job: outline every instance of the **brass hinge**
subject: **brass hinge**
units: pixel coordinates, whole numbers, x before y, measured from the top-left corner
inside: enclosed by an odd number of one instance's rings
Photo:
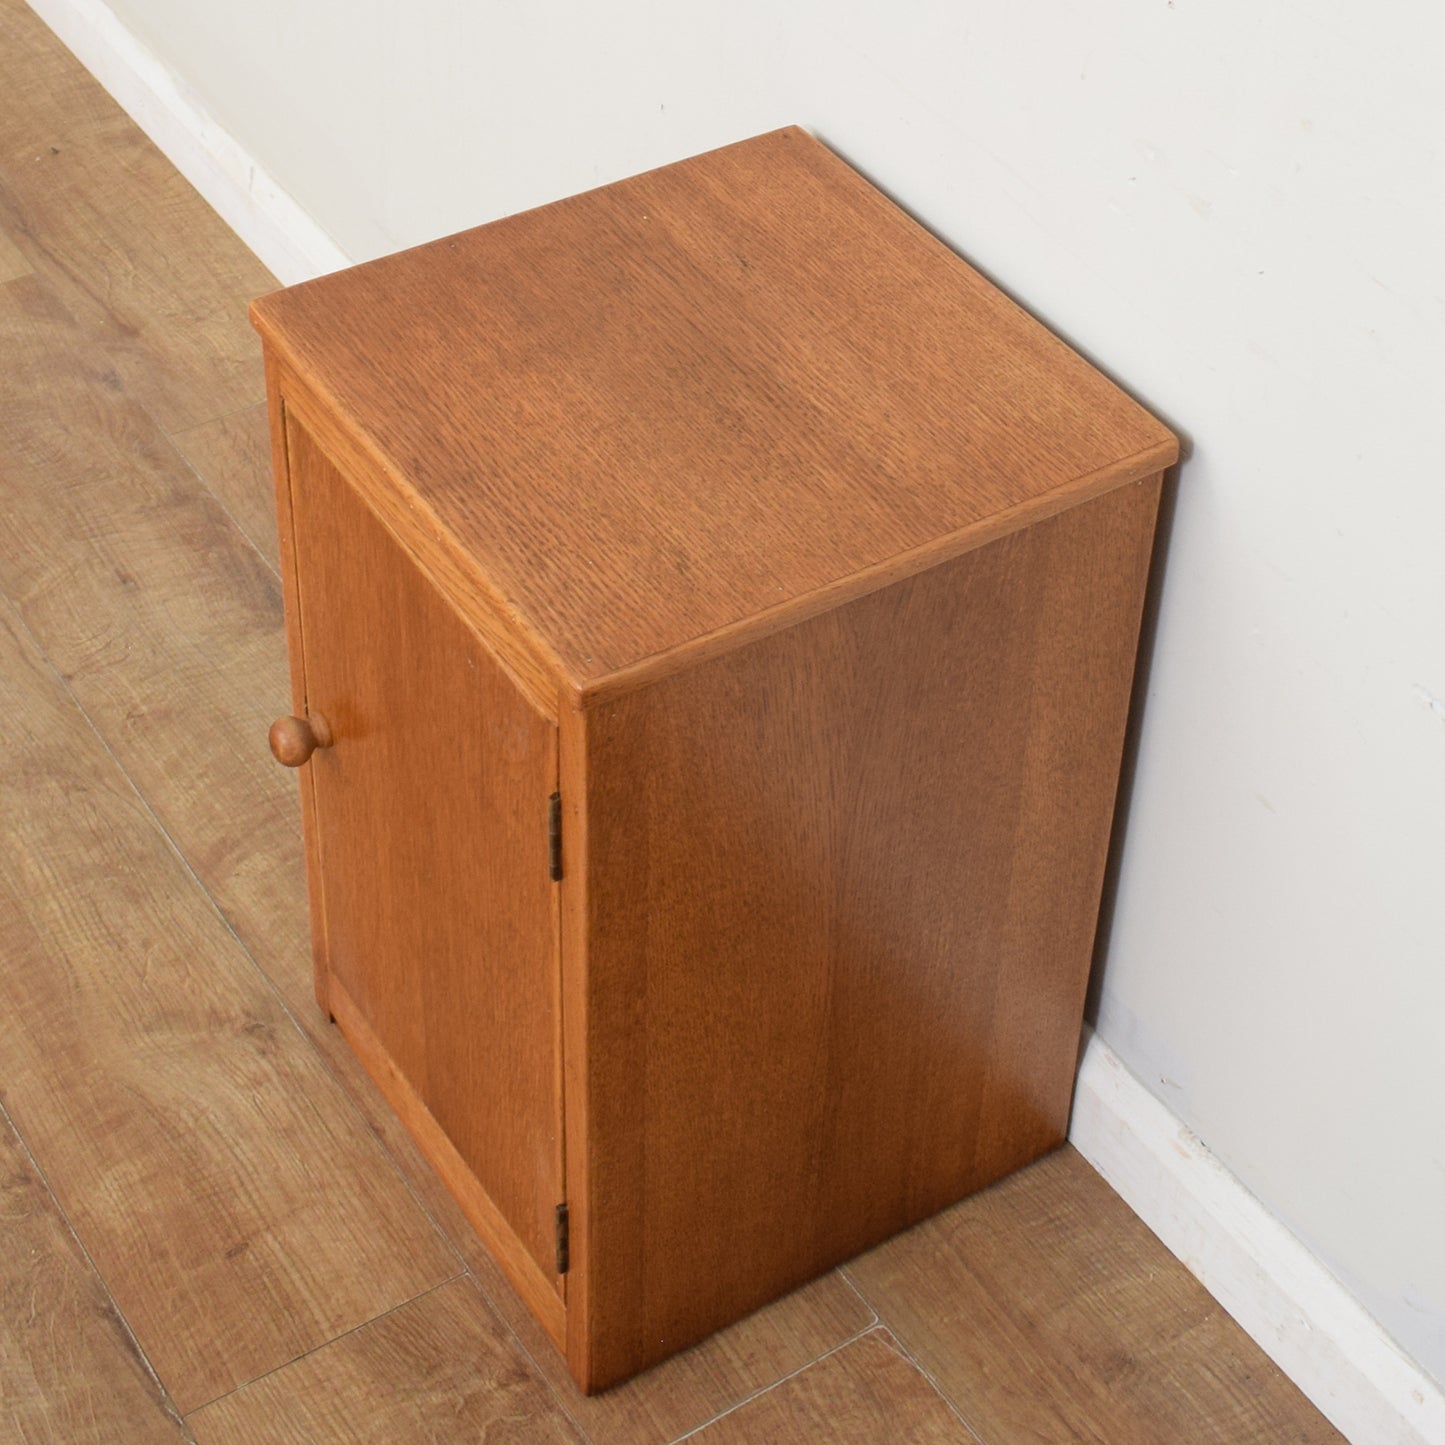
[[[552,881],[560,881],[562,877],[561,816],[561,806],[560,793],[554,792],[548,800],[548,842],[549,876]]]
[[[564,1202],[556,1206],[555,1216],[556,1222],[556,1274],[561,1275],[568,1273],[570,1263],[569,1218],[568,1205]]]

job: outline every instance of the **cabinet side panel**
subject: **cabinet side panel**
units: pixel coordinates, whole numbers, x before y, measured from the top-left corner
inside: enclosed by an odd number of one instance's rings
[[[597,707],[587,714],[589,1381],[596,1388],[671,1352],[1050,1149],[1064,1136],[1158,500],[1158,478],[1120,489],[786,631]]]
[[[324,892],[326,960],[334,989],[364,1025],[369,1052],[381,1051],[487,1196],[555,1288],[555,1208],[561,1200],[561,1140],[556,1078],[558,1038],[556,904],[548,854],[548,799],[556,787],[556,727],[536,711],[294,416],[286,420],[308,708],[325,716],[335,740],[306,763],[315,790],[315,826]],[[450,1157],[438,1162],[445,1177],[455,1172]]]

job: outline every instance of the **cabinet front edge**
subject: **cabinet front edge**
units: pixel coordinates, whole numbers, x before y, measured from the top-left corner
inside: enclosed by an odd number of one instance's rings
[[[498,591],[469,555],[335,400],[308,381],[284,347],[268,334],[265,348],[270,378],[289,415],[305,428],[427,578],[471,628],[537,711],[556,723],[559,697],[573,694],[578,683]]]
[[[766,637],[1049,518],[1110,491],[1151,481],[1177,462],[1180,453],[1177,439],[1170,435],[1147,449],[1076,479],[1048,493],[945,534],[879,563],[635,662],[581,682],[569,679],[562,684],[562,705],[585,710]]]

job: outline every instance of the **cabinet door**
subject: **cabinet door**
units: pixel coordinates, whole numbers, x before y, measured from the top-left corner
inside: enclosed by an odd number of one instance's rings
[[[303,427],[289,414],[286,429],[307,709],[325,715],[335,742],[312,756],[310,769],[324,918],[324,951],[332,1011],[349,1033],[374,1036],[352,1042],[486,1236],[488,1205],[517,1238],[487,1239],[505,1263],[518,1242],[541,1272],[533,1278],[560,1292],[555,1266],[555,1208],[562,1199],[556,900],[549,873],[548,804],[556,785],[556,725],[538,714]],[[438,1155],[431,1123],[415,1117],[419,1100],[487,1198]]]

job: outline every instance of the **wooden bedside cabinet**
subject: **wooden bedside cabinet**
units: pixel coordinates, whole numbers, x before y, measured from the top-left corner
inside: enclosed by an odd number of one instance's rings
[[[267,353],[295,715],[271,731],[276,756],[301,772],[318,996],[588,1390],[622,1379],[1054,1147],[1065,1130],[1162,472],[1177,456],[1168,431],[816,142],[793,128],[265,297],[252,310]]]

